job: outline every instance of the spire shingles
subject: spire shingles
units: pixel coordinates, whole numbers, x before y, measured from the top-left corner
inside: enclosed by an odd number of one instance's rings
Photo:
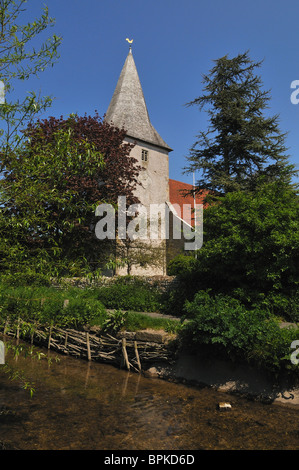
[[[136,67],[132,53],[131,47],[122,70],[113,95],[108,109],[106,115],[105,120],[110,123],[111,122],[117,127],[126,129],[127,136],[164,148],[169,151],[172,150],[165,142],[151,124],[143,92]]]

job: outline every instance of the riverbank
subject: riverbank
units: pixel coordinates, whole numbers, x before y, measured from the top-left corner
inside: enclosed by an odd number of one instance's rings
[[[247,398],[267,403],[285,405],[299,408],[299,386],[290,386],[287,380],[278,382],[263,372],[247,364],[240,364],[225,360],[203,357],[199,354],[193,355],[178,351],[174,347],[176,336],[163,330],[146,329],[137,331],[121,331],[114,336],[102,334],[100,327],[92,327],[82,332],[69,329],[64,330],[47,326],[30,333],[30,336],[23,335],[22,339],[26,341],[59,353],[73,356],[91,361],[105,362],[115,366],[141,373],[146,377],[181,383],[197,387],[209,387],[216,391],[241,395]],[[10,336],[16,337],[15,330],[11,330]]]
[[[180,354],[174,364],[154,364],[144,373],[148,377],[157,378],[184,383],[188,385],[197,386],[208,386],[219,392],[242,395],[247,398],[260,401],[265,403],[269,403],[295,407],[299,409],[299,385],[291,386],[285,381],[276,382],[275,379],[272,380],[261,371],[245,364],[236,364],[228,361],[212,359],[210,361],[206,359],[202,360],[200,356],[184,354]]]
[[[289,379],[281,379],[278,381],[272,376],[250,365],[237,363],[227,360],[222,360],[213,358],[209,360],[206,356],[203,359],[200,354],[194,355],[180,352],[175,354],[175,359],[170,363],[160,362],[154,363],[144,372],[147,377],[159,378],[166,380],[175,381],[197,386],[208,386],[220,392],[243,395],[251,399],[259,400],[263,402],[298,407],[299,409],[299,387],[298,382],[295,386],[289,384]],[[166,343],[175,339],[175,335],[170,335],[163,331],[152,331],[148,329],[143,332],[131,333],[133,332],[123,332],[122,336],[132,338],[142,337],[160,343]],[[280,328],[298,328],[298,324],[287,322],[280,322]],[[154,317],[167,317],[160,313],[151,313],[145,312],[142,314]],[[171,317],[172,320],[179,320],[179,318]]]
[[[165,361],[153,362],[148,369],[142,370],[146,377],[155,378],[183,383],[199,387],[204,386],[210,387],[217,391],[226,393],[243,395],[250,399],[253,399],[268,403],[299,407],[299,386],[290,386],[287,379],[279,381],[262,371],[252,366],[214,358],[210,359],[204,358],[199,354],[193,355],[181,352],[175,354],[171,361]],[[162,344],[167,344],[175,339],[175,335],[170,335],[163,331],[145,330],[138,332],[122,332],[121,336],[133,339],[141,339]]]

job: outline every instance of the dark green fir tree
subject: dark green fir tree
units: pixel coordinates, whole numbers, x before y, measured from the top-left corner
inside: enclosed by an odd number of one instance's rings
[[[198,192],[204,189],[219,195],[223,195],[233,191],[247,190],[252,191],[261,183],[280,181],[288,184],[292,184],[292,178],[296,173],[294,166],[290,163],[286,154],[285,139],[287,135],[280,132],[278,124],[278,115],[270,117],[265,113],[270,99],[269,92],[263,90],[261,78],[256,74],[256,70],[261,66],[262,62],[252,62],[247,51],[229,60],[227,55],[215,61],[215,65],[210,71],[209,75],[203,75],[204,93],[186,106],[197,105],[201,111],[205,107],[209,117],[209,125],[207,131],[201,131],[190,151],[188,158],[189,165],[186,169],[187,173],[200,169],[200,177],[197,181],[196,187]]]

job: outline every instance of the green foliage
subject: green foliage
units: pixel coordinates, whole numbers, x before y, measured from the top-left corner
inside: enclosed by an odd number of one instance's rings
[[[196,183],[199,190],[209,190],[213,193],[225,194],[232,191],[251,190],[256,188],[261,177],[268,182],[278,180],[288,182],[297,172],[286,156],[285,135],[280,132],[278,125],[278,116],[270,117],[263,115],[268,106],[269,93],[263,90],[260,77],[254,73],[261,66],[261,62],[255,62],[250,59],[248,51],[231,59],[225,56],[215,61],[215,65],[208,75],[203,76],[204,93],[189,104],[199,106],[200,111],[206,106],[209,117],[208,131],[201,131],[196,142],[191,149],[189,158],[190,164],[188,171],[200,170],[202,178]]]
[[[120,310],[117,310],[113,312],[108,312],[105,320],[103,323],[102,328],[103,332],[106,332],[111,333],[109,332],[115,333],[121,330],[126,324],[128,313]]]
[[[195,270],[189,271],[181,271],[177,276],[177,282],[175,286],[166,291],[163,295],[162,300],[161,311],[166,314],[179,317],[183,315],[183,310],[186,300],[192,300],[195,294],[200,288],[200,283]]]
[[[124,276],[119,278],[114,282],[96,289],[98,299],[109,309],[115,309],[130,310],[142,312],[151,312],[159,311],[161,307],[162,295],[158,287],[154,285],[152,286],[148,283],[132,276]]]
[[[148,328],[157,329],[164,329],[169,332],[177,332],[180,327],[180,322],[168,319],[150,316],[132,311],[118,309],[114,312],[107,312],[103,304],[98,298],[98,288],[83,289],[77,288],[57,289],[50,287],[42,287],[32,286],[18,287],[0,284],[0,328],[4,328],[7,317],[9,316],[11,325],[15,321],[14,330],[19,317],[22,321],[21,335],[28,336],[34,327],[35,322],[49,325],[51,324],[62,327],[71,327],[80,329],[87,325],[97,325],[107,332],[115,332],[123,328],[132,331]],[[133,282],[135,286],[140,282],[144,288],[143,282],[136,279]]]
[[[31,269],[26,272],[15,272],[14,274],[6,273],[1,275],[0,279],[1,283],[10,286],[16,286],[14,287],[23,286],[50,286],[51,282],[48,276],[44,274],[38,273]]]
[[[127,317],[125,327],[127,331],[135,331],[144,329],[148,328],[153,329],[163,329],[170,333],[175,333],[180,330],[181,324],[179,321],[167,319],[162,317],[152,317],[145,314],[133,312],[129,311]]]
[[[298,289],[299,281],[299,232],[298,228],[299,212],[299,202],[298,197],[290,188],[277,184],[268,184],[260,188],[254,193],[239,192],[228,194],[221,202],[210,207],[205,211],[204,234],[205,242],[198,254],[198,263],[196,272],[199,277],[202,288],[212,288],[217,292],[233,292],[236,288],[248,293],[251,298],[260,293],[267,295],[282,294],[291,296]]]
[[[53,141],[49,143],[36,144],[33,149],[29,141],[6,159],[5,177],[1,182],[2,209],[0,216],[1,243],[0,250],[2,269],[15,265],[15,270],[30,269],[31,264],[40,272],[54,275],[66,269],[71,272],[85,265],[88,252],[93,253],[92,248],[99,248],[94,239],[94,234],[88,227],[95,219],[95,211],[98,201],[91,198],[88,190],[75,179],[84,176],[87,181],[96,185],[96,177],[104,164],[101,154],[93,149],[93,145],[83,141],[73,142],[71,130],[57,132],[53,137]]]
[[[169,262],[167,269],[168,275],[173,276],[179,275],[183,272],[191,272],[195,266],[196,264],[196,260],[194,256],[188,256],[183,254],[179,254],[181,255],[178,255]]]
[[[186,313],[191,320],[184,324],[181,331],[181,339],[184,346],[190,350],[196,351],[203,347],[207,347],[210,352],[221,357],[227,357],[240,362],[244,361],[275,373],[285,370],[295,371],[290,359],[292,341],[299,339],[299,329],[280,329],[277,318],[272,316],[266,311],[259,309],[248,310],[237,300],[223,295],[212,296],[206,291],[199,291],[192,302],[186,302],[185,309]]]
[[[96,299],[92,290],[72,289],[62,290],[46,287],[42,288],[34,287],[9,287],[5,285],[0,285],[0,299],[2,307],[0,315],[3,325],[7,316],[16,321],[19,317],[24,321],[29,323],[36,322],[48,324],[53,324],[63,327],[70,327],[81,328],[85,325],[101,324],[106,315],[106,311],[102,303]]]
[[[195,270],[197,266],[197,261],[195,257],[183,255],[177,255],[174,259],[170,261],[167,271],[169,275],[173,275],[176,276],[177,281],[176,285],[165,292],[162,297],[162,301],[161,312],[174,316],[181,316],[183,312],[183,308],[186,300],[192,300],[195,293],[199,288],[198,280],[195,274]]]
[[[294,293],[287,293],[287,292],[283,294],[279,293],[270,293],[267,295],[260,295],[258,299],[252,304],[257,308],[263,308],[268,310],[272,314],[277,316],[283,319],[294,322],[299,322],[299,292],[295,291]]]
[[[34,92],[29,92],[25,97],[10,101],[10,96],[13,96],[14,82],[27,80],[31,77],[36,77],[48,67],[54,64],[58,56],[57,51],[62,39],[54,34],[41,44],[39,48],[36,48],[36,40],[43,36],[48,27],[52,27],[55,23],[54,19],[49,16],[48,8],[44,5],[43,12],[40,17],[24,24],[22,16],[26,0],[2,0],[0,6],[0,27],[1,31],[0,44],[0,80],[4,82],[5,88],[5,103],[0,105],[0,119],[2,123],[0,134],[2,151],[6,152],[17,146],[22,138],[21,128],[40,112],[48,108],[52,102],[52,98],[39,96]]]
[[[133,194],[139,169],[134,158],[127,158],[134,144],[123,144],[125,131],[106,124],[96,113],[96,117],[71,115],[68,119],[51,118],[26,126],[26,140],[18,148],[2,155],[3,177],[0,183],[0,270],[12,272],[31,270],[54,277],[63,276],[97,276],[111,258],[111,253],[115,257],[115,240],[99,240],[94,233],[99,219],[95,209],[102,203],[109,203],[115,208],[119,194],[124,194],[128,205],[139,201]]]
[[[271,183],[262,186],[254,192],[237,192],[227,194],[221,201],[210,206],[204,212],[204,244],[197,254],[197,259],[192,269],[187,269],[178,275],[179,286],[168,294],[167,310],[173,309],[180,313],[186,300],[191,300],[198,290],[212,289],[213,293],[227,294],[238,299],[246,306],[256,306],[269,311],[290,321],[298,321],[299,249],[299,232],[298,228],[299,212],[299,200],[295,192],[285,185]]]

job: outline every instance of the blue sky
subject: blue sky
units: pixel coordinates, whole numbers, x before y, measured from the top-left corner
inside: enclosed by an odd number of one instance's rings
[[[299,106],[291,103],[291,82],[299,79],[299,30],[298,26],[299,10],[299,0],[208,0],[47,0],[28,0],[25,16],[28,21],[39,15],[44,2],[49,6],[50,15],[56,19],[55,27],[48,30],[48,35],[54,33],[63,37],[59,60],[54,67],[46,70],[38,80],[28,80],[19,90],[33,90],[55,97],[54,103],[44,116],[66,116],[72,113],[93,115],[96,109],[101,116],[106,112],[129,48],[125,38],[134,39],[132,50],[144,93],[151,121],[156,130],[173,150],[169,157],[170,178],[192,183],[192,175],[183,174],[186,158],[199,130],[206,128],[208,115],[194,107],[186,107],[185,104],[200,95],[202,90],[202,74],[207,73],[213,67],[213,61],[227,54],[232,57],[247,50],[254,61],[265,60],[259,71],[265,89],[270,90],[271,96],[269,115],[280,114],[280,131],[289,133],[286,141],[291,162],[299,166]]]

